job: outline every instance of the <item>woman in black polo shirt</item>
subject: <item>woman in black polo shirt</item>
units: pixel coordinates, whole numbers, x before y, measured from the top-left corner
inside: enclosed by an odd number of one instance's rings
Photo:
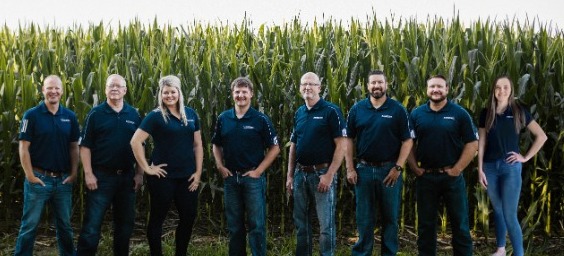
[[[179,215],[179,221],[176,231],[176,255],[186,255],[188,245],[192,232],[193,225],[197,214],[197,199],[203,160],[203,149],[198,116],[193,109],[184,106],[184,101],[178,77],[170,75],[161,78],[159,82],[158,107],[149,113],[142,122],[131,140],[131,145],[136,159],[138,163],[148,176],[147,181],[151,202],[149,222],[147,228],[147,236],[149,243],[151,255],[162,255],[162,247],[161,240],[163,223],[173,200]],[[154,147],[149,165],[145,157],[145,151],[142,144],[150,135],[153,139]]]
[[[530,113],[527,109],[516,102],[514,98],[513,85],[509,77],[502,76],[495,79],[486,108],[481,111],[479,126],[479,148],[478,159],[479,183],[486,189],[494,210],[494,215],[497,245],[497,251],[492,255],[496,256],[505,255],[506,236],[508,232],[513,248],[513,255],[520,256],[524,254],[522,233],[517,216],[517,212],[522,181],[521,175],[522,163],[527,162],[540,150],[547,138],[544,132],[537,122],[533,120]],[[526,127],[535,137],[531,146],[523,156],[520,152],[519,135]]]

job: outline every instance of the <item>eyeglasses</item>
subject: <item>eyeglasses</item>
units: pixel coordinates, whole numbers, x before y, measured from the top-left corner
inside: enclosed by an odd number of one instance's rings
[[[119,84],[110,84],[105,86],[108,88],[113,89],[118,89],[126,87],[127,86],[123,86]]]
[[[303,83],[301,84],[299,85],[301,86],[305,86],[303,87],[312,86],[320,86],[320,84],[316,83]]]

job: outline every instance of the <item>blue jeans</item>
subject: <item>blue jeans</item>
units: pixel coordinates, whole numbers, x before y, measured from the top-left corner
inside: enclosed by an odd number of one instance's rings
[[[160,178],[153,176],[147,176],[147,182],[150,199],[150,212],[149,221],[147,225],[147,236],[149,244],[151,256],[159,256],[163,255],[162,244],[162,229],[164,221],[172,203],[173,200],[178,212],[179,220],[175,234],[175,256],[183,256],[187,255],[188,245],[191,238],[193,226],[197,215],[198,199],[198,190],[191,192],[189,189],[188,177],[184,178]]]
[[[426,173],[416,179],[417,213],[418,211],[418,238],[417,242],[419,254],[423,256],[430,255],[436,255],[437,226],[439,205],[441,199],[444,201],[451,226],[452,236],[453,255],[472,255],[473,245],[469,230],[469,213],[466,186],[463,175],[452,177],[444,173]]]
[[[29,183],[26,178],[24,182],[24,197],[23,212],[20,229],[16,244],[14,255],[18,256],[21,255],[29,256],[33,255],[33,249],[37,230],[45,204],[49,203],[55,218],[56,233],[59,252],[59,255],[73,255],[74,248],[73,243],[73,232],[70,221],[72,208],[72,188],[73,184],[62,184],[63,180],[69,176],[66,174],[61,177],[51,177],[42,175],[34,171],[35,176],[42,180],[46,186]]]
[[[320,180],[319,176],[326,173],[327,169],[306,173],[296,168],[294,175],[293,191],[294,205],[293,217],[297,232],[297,239],[296,256],[308,255],[312,255],[312,228],[310,218],[316,210],[320,228],[320,236],[319,240],[320,246],[320,255],[335,255],[336,241],[335,209],[336,201],[335,191],[337,180],[337,174],[334,175],[332,184],[328,191],[323,193],[318,192],[317,188]]]
[[[82,229],[78,240],[77,249],[77,255],[95,255],[99,244],[101,228],[107,209],[112,205],[113,213],[113,252],[116,256],[129,254],[129,242],[134,228],[135,208],[134,171],[119,174],[94,170],[94,174],[97,179],[97,189],[93,191],[88,191],[86,199],[86,208],[84,216]]]
[[[265,256],[267,251],[266,244],[266,179],[264,175],[259,178],[254,178],[237,174],[227,177],[224,181],[224,194],[225,210],[229,234],[229,255],[234,256],[243,256],[247,255],[246,250],[246,232],[245,223],[247,224],[249,232],[249,245],[253,256]],[[245,219],[245,211],[247,214]]]
[[[504,247],[506,244],[506,235],[508,232],[513,248],[513,255],[520,256],[524,255],[523,240],[522,230],[518,218],[517,214],[522,182],[521,172],[522,170],[522,163],[516,163],[512,164],[506,163],[503,158],[494,162],[484,162],[483,169],[487,179],[488,184],[487,191],[489,197],[494,211],[495,229],[497,244],[498,247]]]
[[[352,255],[372,255],[374,240],[374,231],[376,220],[376,215],[381,213],[382,232],[382,244],[381,255],[396,255],[399,246],[398,233],[398,217],[399,213],[400,197],[402,189],[402,175],[399,176],[397,182],[394,186],[387,186],[382,182],[395,164],[391,162],[381,167],[373,167],[359,163],[356,168],[357,172],[357,183],[355,187],[356,205],[356,219],[359,239],[352,249]],[[378,206],[379,210],[375,207]]]

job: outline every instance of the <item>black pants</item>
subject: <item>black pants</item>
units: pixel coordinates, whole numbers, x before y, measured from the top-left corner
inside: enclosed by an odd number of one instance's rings
[[[176,229],[175,243],[176,245],[176,256],[186,255],[189,242],[192,234],[192,230],[197,213],[197,207],[198,191],[190,192],[188,178],[158,178],[150,176],[147,181],[150,197],[150,215],[147,230],[147,236],[152,256],[163,256],[161,239],[163,223],[173,200],[179,215],[179,222]]]

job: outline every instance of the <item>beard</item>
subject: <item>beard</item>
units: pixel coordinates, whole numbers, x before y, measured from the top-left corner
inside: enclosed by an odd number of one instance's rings
[[[382,90],[372,90],[370,94],[373,98],[378,99],[379,99],[385,95],[386,91]]]
[[[430,100],[434,103],[439,103],[445,100],[446,98],[446,96],[445,96],[441,94],[436,96],[440,96],[437,98],[429,97]]]

